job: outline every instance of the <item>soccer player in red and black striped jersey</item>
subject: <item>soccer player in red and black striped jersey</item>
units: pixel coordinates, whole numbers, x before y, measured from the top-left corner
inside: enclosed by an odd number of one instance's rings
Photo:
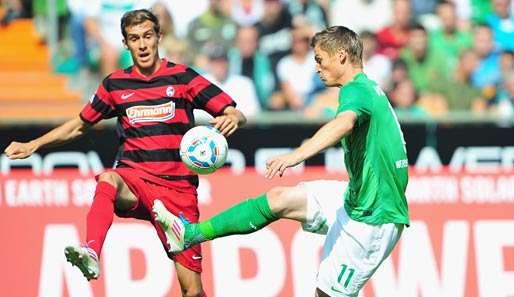
[[[199,245],[178,254],[170,253],[165,234],[152,213],[153,202],[157,199],[162,200],[167,209],[191,222],[198,222],[197,191],[198,177],[184,166],[179,157],[179,144],[184,133],[194,125],[193,108],[204,109],[213,116],[212,125],[228,136],[247,120],[235,107],[235,103],[227,94],[190,68],[159,58],[158,45],[161,37],[158,19],[149,10],[134,10],[126,13],[120,22],[125,45],[131,53],[134,66],[113,73],[105,78],[94,95],[78,116],[36,139],[26,143],[12,142],[4,151],[10,159],[26,158],[42,147],[61,143],[79,137],[90,127],[103,119],[117,117],[117,128],[120,144],[114,167],[97,176],[98,183],[92,205],[87,217],[87,242],[81,247],[66,247],[65,252],[68,261],[77,266],[88,280],[99,278],[98,262],[103,242],[113,220],[113,212],[122,217],[129,217],[151,221],[170,258],[174,260],[180,285],[184,296],[205,296],[201,283],[201,251]]]

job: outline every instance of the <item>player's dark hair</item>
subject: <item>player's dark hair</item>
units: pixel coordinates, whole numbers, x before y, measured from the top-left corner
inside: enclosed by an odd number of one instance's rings
[[[479,22],[475,24],[474,23],[473,28],[474,30],[479,29],[485,29],[491,32],[492,32],[492,29],[491,28],[487,23],[483,22]]]
[[[150,11],[146,9],[135,10],[129,11],[124,14],[121,19],[121,30],[124,38],[127,38],[126,28],[136,25],[138,25],[148,20],[152,22],[154,30],[157,35],[160,33],[160,26],[158,18]]]
[[[455,9],[456,7],[455,3],[451,1],[445,0],[441,1],[437,4],[437,6],[438,8],[445,5],[448,5]]]
[[[311,47],[319,46],[323,51],[325,51],[331,55],[335,54],[339,49],[343,49],[348,54],[351,64],[362,67],[362,55],[363,47],[362,42],[358,35],[355,32],[348,28],[343,26],[332,26],[321,31],[315,34],[311,41]]]
[[[411,27],[411,31],[424,31],[422,32],[427,33],[427,30],[426,29],[422,24],[418,23],[414,23]]]

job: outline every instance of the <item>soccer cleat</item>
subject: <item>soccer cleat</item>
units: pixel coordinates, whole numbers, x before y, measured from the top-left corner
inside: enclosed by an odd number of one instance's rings
[[[155,200],[153,206],[152,210],[155,215],[156,220],[162,228],[166,236],[169,247],[169,252],[173,253],[182,252],[185,248],[185,240],[184,242],[185,227],[184,222],[178,217],[169,212],[164,205],[160,200]]]
[[[95,251],[90,248],[86,246],[81,246],[77,247],[71,246],[67,246],[64,251],[67,261],[71,263],[73,266],[77,266],[89,282],[92,279],[97,279],[99,276],[99,264],[98,257]]]

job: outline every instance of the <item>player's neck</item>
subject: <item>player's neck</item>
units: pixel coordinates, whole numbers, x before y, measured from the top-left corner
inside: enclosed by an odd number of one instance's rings
[[[152,75],[157,72],[160,68],[161,64],[161,60],[160,57],[157,56],[155,61],[152,66],[148,67],[142,67],[135,65],[134,67],[136,71],[137,72],[141,75],[147,77]]]
[[[363,71],[362,67],[349,67],[349,68],[342,76],[339,82],[340,82],[341,85],[339,86],[342,86],[353,80],[356,75],[363,72]]]

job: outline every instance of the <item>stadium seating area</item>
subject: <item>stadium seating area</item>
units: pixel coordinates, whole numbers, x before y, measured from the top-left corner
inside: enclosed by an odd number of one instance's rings
[[[7,26],[0,29],[3,42],[0,46],[0,100],[0,118],[5,121],[15,119],[31,117],[29,118],[51,119],[67,117],[80,110],[82,103],[80,93],[69,90],[67,86],[69,78],[64,75],[55,74],[49,59],[48,49],[40,40],[37,34],[32,19],[20,19],[12,22]]]
[[[325,89],[317,77],[308,39],[317,31],[331,25],[344,25],[358,32],[363,40],[364,71],[388,93],[391,103],[401,117],[428,119],[465,113],[510,118],[514,112],[514,5],[511,0],[471,0],[467,1],[409,0],[224,0],[217,1],[197,0],[194,11],[184,1],[134,0],[115,1],[101,0],[94,5],[82,0],[57,0],[55,9],[58,25],[58,50],[51,59],[44,41],[49,31],[46,1],[1,0],[0,36],[4,42],[0,47],[0,118],[5,119],[24,118],[29,106],[33,119],[65,118],[74,115],[104,76],[119,67],[131,65],[130,55],[122,47],[118,23],[111,20],[120,18],[127,9],[150,7],[160,19],[164,36],[159,53],[175,62],[189,64],[208,76],[235,98],[244,112],[251,118],[260,118],[264,113],[290,111],[315,119],[333,116],[337,102],[337,90]],[[229,80],[243,81],[246,88],[232,89]]]

